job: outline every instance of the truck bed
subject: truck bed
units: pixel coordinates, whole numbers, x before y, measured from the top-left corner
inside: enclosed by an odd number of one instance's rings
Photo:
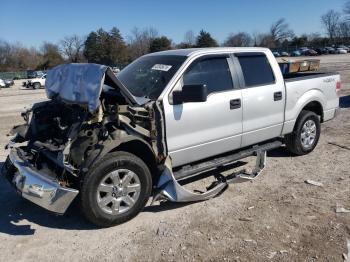
[[[288,74],[284,75],[286,90],[286,98],[287,96],[285,111],[285,121],[283,129],[283,135],[292,132],[294,127],[295,122],[301,110],[307,104],[313,101],[312,105],[315,109],[320,111],[321,121],[328,121],[334,117],[336,108],[339,106],[339,99],[337,95],[336,87],[340,80],[340,75],[337,73],[323,72],[317,71],[319,72],[311,72]]]
[[[336,72],[302,72],[300,73],[296,73],[284,74],[283,76],[285,80],[285,82],[290,82],[304,80],[317,78],[322,77],[333,76],[337,74]]]

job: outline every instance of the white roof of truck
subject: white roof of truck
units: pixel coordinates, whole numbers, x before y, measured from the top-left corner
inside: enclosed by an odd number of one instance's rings
[[[164,51],[148,54],[149,56],[156,55],[170,55],[187,56],[189,57],[195,55],[203,54],[222,53],[244,52],[265,52],[269,50],[270,49],[258,47],[211,47],[209,48],[197,48],[181,49],[177,49]]]

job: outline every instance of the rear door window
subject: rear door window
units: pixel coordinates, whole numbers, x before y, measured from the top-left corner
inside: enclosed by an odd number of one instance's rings
[[[202,84],[207,86],[208,94],[218,92],[227,91],[233,89],[233,85],[231,73],[228,64],[226,55],[222,57],[217,57],[203,58],[194,62],[185,73],[183,77],[183,85],[200,85]]]
[[[247,87],[260,86],[267,85],[275,83],[275,78],[270,64],[265,54],[261,53],[239,53],[234,55],[237,57],[240,64],[245,82],[245,86]]]

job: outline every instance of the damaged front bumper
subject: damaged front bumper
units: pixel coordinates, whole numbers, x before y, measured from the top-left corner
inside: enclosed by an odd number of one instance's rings
[[[63,214],[78,194],[78,190],[61,186],[56,179],[43,172],[38,170],[26,161],[25,157],[22,157],[20,149],[16,148],[12,148],[10,153],[5,163],[3,164],[1,172],[16,188],[22,197],[48,210],[56,213]]]

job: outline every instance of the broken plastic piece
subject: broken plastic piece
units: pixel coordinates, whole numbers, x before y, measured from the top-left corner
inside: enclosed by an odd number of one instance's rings
[[[350,210],[345,209],[342,205],[338,204],[336,206],[336,213],[350,213]]]
[[[305,183],[316,186],[322,187],[324,185],[320,182],[319,182],[311,180],[306,180]]]
[[[343,253],[345,254],[343,254],[344,262],[350,262],[350,241],[348,238],[347,240],[347,244],[348,254]]]

